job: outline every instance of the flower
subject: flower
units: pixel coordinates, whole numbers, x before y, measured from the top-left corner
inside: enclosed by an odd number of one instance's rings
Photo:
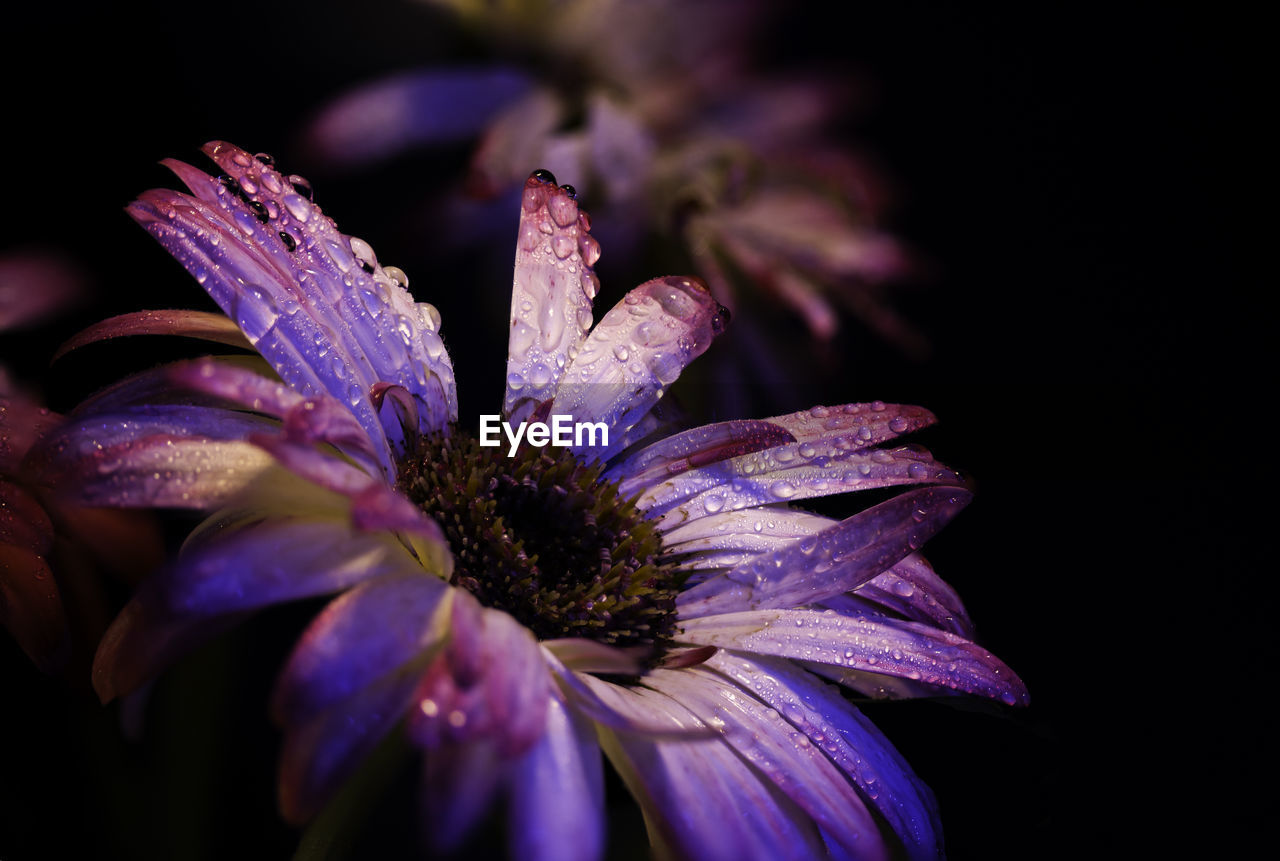
[[[785,24],[762,3],[716,0],[648,2],[524,2],[493,5],[436,0],[496,58],[490,65],[433,67],[399,73],[355,87],[326,104],[306,131],[306,142],[320,164],[340,168],[371,164],[422,146],[472,142],[471,170],[465,188],[474,198],[517,193],[530,164],[542,164],[557,174],[573,176],[579,191],[593,196],[615,253],[656,242],[666,255],[686,258],[722,303],[741,313],[737,336],[749,357],[771,342],[764,320],[780,306],[800,318],[817,342],[829,341],[841,327],[842,311],[854,314],[875,332],[914,356],[928,352],[923,336],[894,310],[887,288],[912,268],[901,244],[879,226],[885,184],[851,148],[833,143],[829,128],[849,113],[856,96],[849,82],[829,74],[781,75],[751,65],[752,45],[773,39]],[[793,342],[785,351],[772,344],[770,359],[775,365],[796,349]],[[480,230],[495,223],[490,210],[483,209]],[[455,198],[450,223],[468,207]]]
[[[204,150],[226,173],[218,179],[182,162],[166,161],[191,192],[150,190],[128,209],[199,281],[230,318],[176,311],[104,322],[80,342],[127,332],[169,332],[251,344],[258,357],[210,357],[146,370],[98,394],[39,442],[35,462],[52,485],[90,503],[208,510],[169,569],[146,583],[103,637],[93,680],[104,701],[135,688],[197,644],[262,606],[307,596],[334,595],[296,645],[272,692],[272,714],[284,730],[279,789],[283,816],[296,823],[312,818],[381,740],[398,731],[424,753],[422,816],[427,839],[439,849],[457,846],[498,797],[506,798],[513,855],[596,858],[603,850],[602,751],[641,806],[655,848],[684,857],[937,857],[943,844],[932,796],[894,749],[835,685],[869,696],[971,694],[1024,704],[1026,688],[1004,664],[976,644],[961,602],[916,551],[971,498],[956,473],[896,438],[935,421],[925,409],[879,403],[821,407],[768,419],[731,421],[670,433],[654,410],[665,390],[726,324],[724,312],[697,278],[663,277],[641,284],[592,326],[598,247],[572,193],[539,170],[523,186],[502,416],[511,426],[565,416],[609,431],[570,446],[487,446],[459,422],[454,376],[434,307],[412,300],[404,272],[379,264],[367,242],[339,233],[300,179],[276,172],[272,160],[217,141]],[[793,506],[800,500],[864,488],[911,488],[839,522]]]

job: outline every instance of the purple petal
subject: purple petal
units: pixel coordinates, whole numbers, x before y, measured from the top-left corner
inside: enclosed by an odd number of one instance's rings
[[[625,734],[636,734],[652,739],[668,738],[683,741],[708,738],[712,734],[705,727],[690,726],[669,720],[665,715],[638,710],[627,689],[599,679],[589,674],[567,670],[549,650],[543,650],[546,662],[573,710],[586,716],[597,724]]]
[[[617,734],[602,728],[598,731],[603,749],[644,812],[651,842],[659,855],[684,858],[764,859],[825,857],[825,845],[807,815],[718,738],[697,741],[658,741],[639,735]],[[670,697],[640,688],[619,689],[619,701],[627,703],[627,712],[637,722],[667,721],[674,729],[692,731],[707,729],[707,725]]]
[[[773,507],[761,507],[746,510],[722,512],[687,522],[668,530],[663,537],[663,545],[667,553],[674,555],[687,555],[688,567],[698,569],[713,567],[699,562],[709,555],[731,553],[739,555],[745,560],[763,552],[774,550],[791,541],[814,535],[836,525],[838,521],[802,510]]]
[[[504,612],[483,608],[477,616],[464,608],[453,615],[453,643],[428,666],[414,698],[417,703],[406,726],[411,739],[419,746],[431,751],[442,746],[484,741],[492,744],[499,755],[508,759],[523,753],[535,744],[545,730],[547,703],[550,693],[550,676],[533,634]],[[466,592],[454,592],[454,608],[475,602]]]
[[[499,110],[527,93],[532,83],[519,71],[500,68],[456,69],[423,70],[404,73],[352,89],[326,105],[304,133],[319,158],[331,164],[349,166],[388,158],[417,146],[466,140],[477,136]]]
[[[295,647],[273,690],[271,709],[274,719],[282,725],[296,725],[341,701],[390,672],[401,669],[418,658],[423,664],[431,648],[440,642],[447,627],[447,613],[438,611],[449,588],[442,579],[421,572],[365,581],[333,601],[312,622]]]
[[[34,324],[45,318],[65,311],[80,304],[87,292],[88,280],[84,272],[67,261],[62,253],[30,252],[10,252],[0,256],[0,332]]]
[[[599,246],[589,233],[590,219],[565,189],[556,187],[554,177],[541,171],[530,176],[524,186],[515,261],[507,367],[507,384],[504,395],[503,415],[513,422],[522,421],[555,395],[567,361],[574,359],[592,323],[592,302],[600,286],[592,268],[599,255]]]
[[[62,417],[19,394],[0,390],[0,470],[6,473],[17,474],[22,470],[22,461],[36,442],[62,421]],[[4,382],[4,376],[0,373],[0,387]]]
[[[933,795],[886,738],[840,694],[838,688],[824,684],[788,661],[721,651],[706,663],[767,703],[826,754],[857,786],[864,800],[875,808],[903,842],[909,859],[937,859],[941,853],[941,827]]]
[[[105,633],[94,663],[94,686],[104,701],[137,688],[186,652],[233,624],[243,613],[281,602],[339,591],[360,581],[395,572],[420,573],[421,567],[392,535],[360,533],[338,517],[309,516],[290,519],[249,520],[209,530],[189,543],[171,569],[149,578]]]
[[[355,694],[337,703],[300,726],[288,728],[285,732],[279,770],[279,794],[281,813],[289,823],[301,824],[316,814],[395,725],[410,705],[415,678],[411,672],[391,672]]]
[[[270,457],[243,440],[254,433],[272,429],[274,423],[263,418],[215,408],[187,406],[153,406],[144,411],[78,417],[66,422],[40,442],[28,459],[32,469],[58,491],[79,504],[121,507],[162,507],[207,508],[224,502],[270,465]]]
[[[52,362],[72,351],[93,343],[114,338],[139,335],[170,335],[190,337],[252,350],[251,344],[236,325],[223,315],[191,310],[153,310],[124,314],[93,324],[61,345],[53,356]]]
[[[642,449],[609,468],[605,474],[606,479],[619,481],[619,494],[625,499],[644,488],[688,470],[702,467],[727,459],[794,441],[792,435],[783,428],[765,421],[742,420],[712,424],[675,434]]]
[[[513,763],[497,754],[491,741],[486,739],[438,748],[425,755],[419,801],[422,829],[426,844],[440,854],[450,853],[458,849],[468,836],[490,810],[496,799],[504,778]]]
[[[829,598],[822,601],[823,606],[842,611],[841,599],[855,597],[881,609],[896,613],[905,618],[943,628],[961,636],[972,639],[974,632],[973,626],[958,596],[953,589],[934,573],[932,568],[919,554],[911,554],[886,571],[860,586],[854,595]]]
[[[710,578],[679,595],[677,602],[680,619],[753,609],[794,606],[817,602],[854,589],[889,568],[925,543],[973,498],[968,491],[955,488],[927,488],[903,493],[812,536],[794,541],[776,550],[761,554],[727,572]]]
[[[631,291],[593,329],[570,364],[557,391],[550,412],[571,415],[579,422],[604,422],[609,428],[609,447],[586,447],[577,453],[593,459],[605,460],[621,449],[622,436],[644,417],[689,363],[707,349],[715,335],[722,331],[727,319],[726,311],[715,301],[704,283],[693,277],[670,276],[651,280]]]
[[[857,403],[829,406],[818,406],[794,413],[763,419],[768,423],[781,426],[792,434],[797,442],[813,442],[819,440],[843,440],[848,447],[859,448],[877,445],[936,423],[936,417],[928,410],[918,406],[893,404],[876,401],[869,403]]]
[[[1028,696],[1022,681],[1000,660],[971,641],[917,623],[892,620],[882,621],[842,616],[833,611],[791,610],[759,610],[693,619],[683,622],[679,642],[710,645],[747,652],[780,656],[894,676],[995,699],[1010,705],[1027,704]]]
[[[592,861],[603,856],[605,839],[604,788],[601,755],[593,725],[572,712],[554,695],[548,702],[546,730],[542,738],[509,772],[510,856],[537,861]]]
[[[469,191],[479,196],[494,195],[515,184],[527,173],[532,165],[548,165],[548,142],[553,132],[563,121],[566,108],[559,97],[550,89],[537,87],[504,107],[488,125],[475,150],[467,183]],[[571,174],[582,177],[586,175],[585,165],[580,165]],[[548,166],[565,174],[561,164]]]
[[[847,492],[911,484],[961,484],[962,476],[934,460],[930,452],[913,445],[890,449],[876,448],[845,451],[826,441],[788,444],[683,473],[643,492],[636,504],[667,527],[716,512],[792,501]]]
[[[722,733],[723,740],[777,786],[817,824],[824,834],[852,858],[887,858],[887,848],[883,845],[878,828],[855,787],[805,734],[777,720],[777,712],[750,696],[724,678],[701,668],[673,671],[655,670],[644,678],[647,685],[673,699]]]

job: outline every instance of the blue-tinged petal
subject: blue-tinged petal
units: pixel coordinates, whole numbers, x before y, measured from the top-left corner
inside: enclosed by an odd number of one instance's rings
[[[677,641],[691,644],[712,645],[745,652],[779,656],[857,670],[883,674],[999,700],[1009,705],[1027,704],[1028,698],[1024,684],[1003,662],[973,642],[943,631],[912,622],[845,617],[831,610],[758,610],[692,619],[682,623]]]
[[[208,538],[209,531],[189,542],[171,568],[149,578],[105,633],[94,662],[94,686],[104,701],[134,689],[193,648],[237,621],[244,613],[276,603],[339,591],[363,580],[419,567],[401,544],[390,534],[359,532],[343,518],[312,515],[298,518],[276,517],[259,521],[241,520],[227,527],[215,541]]]
[[[720,675],[697,667],[684,670],[655,670],[645,677],[646,685],[672,698],[722,734],[723,741],[770,780],[817,824],[824,834],[850,857],[862,859],[887,859],[888,853],[877,826],[854,785],[846,777],[805,734],[781,718],[780,714]]]
[[[589,217],[580,211],[572,193],[555,185],[555,177],[542,170],[528,177],[523,190],[512,290],[506,384],[502,412],[512,422],[524,421],[545,402],[552,400],[567,364],[574,359],[592,323],[592,302],[600,286],[592,268],[600,253],[599,246],[589,233]]]
[[[454,595],[451,640],[447,648],[430,663],[414,696],[417,704],[405,726],[412,741],[426,750],[481,741],[492,744],[496,753],[507,759],[526,752],[545,732],[547,704],[551,687],[550,676],[534,635],[503,611],[479,607],[470,595],[459,590]]]
[[[816,534],[836,525],[838,521],[798,509],[766,506],[747,510],[724,511],[682,524],[666,532],[663,537],[663,547],[670,554],[700,553],[707,551],[739,551],[752,555],[777,548],[791,541]]]
[[[589,861],[602,857],[605,839],[604,793],[602,759],[593,725],[567,708],[558,696],[553,696],[548,703],[546,730],[542,738],[508,773],[509,819],[510,823],[509,844],[511,857],[540,861]]]
[[[790,443],[683,473],[646,490],[637,500],[637,505],[667,528],[717,512],[881,487],[914,484],[961,484],[962,476],[939,463],[923,448],[913,445],[892,448],[841,448],[838,441],[820,441]]]
[[[53,356],[52,362],[74,350],[103,340],[136,335],[173,335],[195,338],[252,350],[252,345],[236,325],[222,314],[180,309],[140,311],[116,316],[91,325],[61,345]]]
[[[123,507],[176,507],[206,509],[222,503],[242,489],[272,462],[269,456],[244,440],[252,434],[272,430],[276,425],[268,419],[210,407],[182,406],[154,406],[142,411],[91,416],[76,416],[45,437],[30,455],[29,464],[42,481],[78,504]]]
[[[925,543],[968,503],[973,495],[960,488],[925,488],[901,494],[851,517],[819,533],[789,543],[777,550],[762,553],[726,572],[710,578],[677,596],[680,619],[753,609],[796,606],[818,602],[856,588],[892,566]]]
[[[638,712],[626,689],[599,679],[585,672],[569,671],[545,645],[542,654],[562,693],[573,710],[586,716],[597,724],[625,734],[637,734],[652,739],[667,738],[684,741],[707,738],[713,733],[705,727],[680,725],[660,715]]]
[[[643,489],[680,473],[748,453],[794,441],[792,435],[783,428],[765,421],[739,420],[706,425],[671,435],[628,456],[605,471],[604,478],[619,481],[619,494],[626,498]]]
[[[320,159],[335,165],[350,166],[392,157],[416,146],[471,140],[484,129],[497,112],[530,91],[532,82],[519,70],[488,67],[475,69],[459,68],[419,70],[396,75],[354,88],[329,103],[309,125],[305,133],[307,141]]]
[[[464,743],[440,747],[425,753],[424,758],[419,802],[421,828],[426,845],[439,853],[450,853],[458,849],[474,829],[491,810],[513,761],[498,755],[491,739],[481,739]]]
[[[451,591],[442,579],[409,570],[404,573],[361,583],[330,603],[311,623],[295,647],[273,690],[271,707],[274,720],[285,726],[299,724],[341,701],[390,672],[400,670],[416,660],[424,664],[433,646],[439,645],[447,629],[448,603],[443,600]]]
[[[727,312],[712,297],[705,284],[694,277],[670,276],[651,280],[629,292],[619,304],[609,311],[591,332],[564,373],[551,408],[551,413],[573,415],[578,422],[604,422],[609,429],[609,447],[584,446],[576,453],[591,460],[605,460],[621,450],[625,433],[641,420],[692,360],[703,353],[727,322]]]
[[[600,744],[642,810],[651,841],[658,857],[773,861],[777,859],[809,859],[826,856],[824,842],[807,815],[717,736],[699,741],[656,740],[639,735],[621,734],[599,728]],[[714,730],[677,702],[657,692],[637,688],[619,689],[619,706],[636,722],[665,722],[674,730]]]
[[[898,836],[912,861],[936,859],[942,855],[942,833],[936,804],[930,791],[883,735],[832,686],[827,685],[787,660],[720,651],[705,664],[721,673],[771,706],[837,765],[858,788],[864,800],[874,807]]]
[[[933,572],[932,567],[919,554],[911,554],[886,571],[860,586],[855,593],[824,599],[822,605],[839,611],[844,609],[846,600],[860,600],[864,605],[877,608],[879,612],[889,611],[910,619],[943,628],[961,636],[972,639],[974,632],[973,626],[956,592]]]
[[[283,817],[292,824],[301,824],[315,815],[395,726],[410,706],[416,677],[410,669],[386,674],[354,695],[340,701],[301,725],[288,728],[284,735],[278,778],[279,803]]]

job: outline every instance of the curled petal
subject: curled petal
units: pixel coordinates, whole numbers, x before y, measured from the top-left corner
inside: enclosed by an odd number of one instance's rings
[[[921,546],[969,502],[973,495],[959,488],[927,488],[905,493],[862,512],[822,532],[795,541],[775,551],[763,553],[725,573],[713,577],[682,593],[677,600],[681,619],[752,609],[795,606],[817,602],[852,590],[895,564]]]
[[[599,255],[599,246],[589,233],[589,217],[579,210],[572,193],[555,185],[555,178],[544,170],[529,176],[523,190],[511,304],[506,386],[502,413],[512,422],[525,421],[542,403],[552,400],[567,363],[575,357],[592,323],[592,302],[600,286],[592,268]]]
[[[124,314],[93,324],[61,345],[54,354],[52,362],[72,351],[103,340],[136,335],[171,335],[195,338],[252,350],[252,345],[236,325],[224,315],[192,310],[153,310]]]
[[[996,657],[967,639],[913,622],[845,617],[832,611],[792,610],[759,610],[693,619],[683,623],[679,640],[686,643],[712,645],[740,651],[785,657],[893,676],[999,700],[1008,705],[1025,705],[1028,701],[1027,690],[1019,678]]]
[[[651,280],[629,292],[593,329],[565,372],[550,411],[574,416],[579,422],[603,422],[609,427],[609,447],[586,447],[577,453],[588,458],[606,460],[620,450],[625,433],[639,422],[692,360],[703,353],[727,322],[727,311],[714,300],[704,282],[692,277],[672,276]]]

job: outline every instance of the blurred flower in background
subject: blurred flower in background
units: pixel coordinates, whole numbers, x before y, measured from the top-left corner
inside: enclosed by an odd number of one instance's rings
[[[720,366],[722,374],[779,380],[778,367],[808,365],[840,328],[846,311],[910,356],[923,357],[927,342],[891,305],[889,289],[911,266],[902,246],[878,225],[884,198],[883,183],[847,144],[837,145],[827,135],[855,106],[859,95],[848,76],[819,72],[781,76],[752,64],[769,43],[777,9],[768,3],[725,0],[477,3],[441,1],[462,28],[494,56],[491,66],[437,67],[402,73],[351,89],[321,111],[305,134],[313,159],[330,168],[357,168],[430,145],[475,141],[465,191],[456,188],[443,222],[474,235],[494,232],[531,167],[542,166],[571,182],[590,201],[612,256],[634,257],[642,251],[672,272],[692,269],[708,283],[715,298],[736,313],[734,362]],[[803,322],[812,340],[770,337],[781,306]],[[474,202],[498,196],[500,209]]]

